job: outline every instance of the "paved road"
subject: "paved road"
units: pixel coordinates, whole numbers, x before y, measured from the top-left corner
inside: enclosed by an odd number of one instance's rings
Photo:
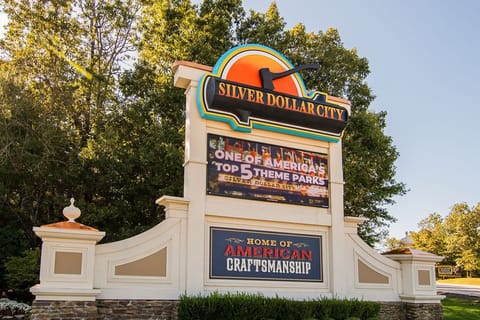
[[[439,294],[443,294],[448,293],[458,295],[464,295],[472,297],[480,298],[480,286],[463,285],[449,284],[441,284],[437,283],[436,286]]]

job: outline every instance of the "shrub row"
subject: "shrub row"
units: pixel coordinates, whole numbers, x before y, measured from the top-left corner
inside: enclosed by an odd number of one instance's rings
[[[179,310],[179,320],[210,319],[214,320],[223,319],[273,320],[322,319],[336,320],[351,319],[349,320],[358,319],[364,320],[371,319],[379,319],[380,303],[366,301],[339,299],[323,299],[303,301],[296,301],[283,298],[268,298],[260,295],[244,294],[226,294],[222,295],[215,293],[207,297],[201,296],[183,296],[180,301]]]

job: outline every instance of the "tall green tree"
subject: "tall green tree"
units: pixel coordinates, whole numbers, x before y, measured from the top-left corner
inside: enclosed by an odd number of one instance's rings
[[[2,206],[12,209],[24,222],[25,234],[30,235],[29,245],[34,246],[36,241],[30,227],[58,219],[66,199],[73,195],[82,203],[95,204],[84,213],[86,221],[101,221],[100,226],[108,224],[103,212],[109,211],[111,216],[130,210],[128,201],[118,201],[113,205],[106,205],[104,200],[113,189],[108,179],[95,179],[99,171],[92,159],[109,158],[99,145],[110,132],[117,116],[122,113],[122,106],[119,102],[119,78],[123,63],[128,62],[128,53],[132,51],[136,20],[140,5],[133,0],[116,1],[112,0],[64,1],[60,2],[42,1],[26,1],[4,0],[2,5],[9,18],[5,36],[2,40],[0,49],[4,58],[6,81],[14,81],[19,88],[17,96],[24,96],[30,103],[30,115],[39,115],[35,117],[11,118],[20,125],[28,127],[31,132],[21,132],[17,137],[20,145],[32,137],[38,138],[36,151],[39,158],[49,157],[53,165],[48,166],[37,160],[36,164],[41,170],[23,171],[23,180],[17,180],[15,187],[8,185]],[[11,115],[16,115],[22,108],[14,97],[4,107]],[[30,166],[25,152],[16,159],[16,165]],[[32,206],[32,209],[23,208],[10,200],[13,189],[19,203]],[[10,153],[18,150],[14,144],[8,144]],[[11,159],[3,158],[1,163],[8,167]],[[39,123],[30,126],[27,121],[31,122],[38,118]],[[3,99],[8,99],[9,92],[3,91]],[[120,187],[115,196],[122,198]],[[113,177],[112,170],[105,176]],[[30,200],[33,195],[37,195],[35,201]],[[100,150],[93,156],[93,150]],[[112,230],[118,225],[112,223]],[[53,220],[50,215],[58,217]]]
[[[112,235],[118,238],[125,236],[118,230],[117,217],[132,209],[128,200],[106,203],[104,199],[110,195],[105,190],[113,190],[108,179],[94,180],[99,171],[89,157],[94,149],[99,151],[98,142],[103,141],[107,130],[122,111],[118,98],[119,86],[119,73],[131,47],[129,42],[135,34],[136,14],[140,6],[133,1],[27,1],[5,0],[0,4],[8,17],[6,32],[0,43],[1,60],[0,67],[0,195],[1,247],[7,250],[2,250],[1,287],[5,286],[4,258],[21,254],[24,249],[36,247],[39,243],[32,231],[32,227],[64,219],[60,213],[72,195],[82,202],[91,205],[86,211],[82,206],[85,221],[111,221]],[[121,198],[123,189],[117,188],[116,197]],[[107,158],[104,153],[98,153],[97,158]]]
[[[445,257],[444,263],[452,265],[458,265],[466,272],[468,276],[475,272],[480,271],[480,203],[475,207],[470,207],[465,203],[460,203],[454,205],[448,215],[444,218],[435,213],[420,221],[419,225],[419,231],[411,233],[414,243],[415,248],[440,255]]]
[[[3,264],[8,257],[17,255],[25,250],[38,244],[37,240],[32,231],[35,222],[48,220],[53,210],[52,205],[53,194],[52,183],[57,188],[62,188],[66,185],[57,179],[54,173],[63,170],[70,157],[68,140],[65,134],[57,127],[51,125],[52,117],[36,106],[43,99],[11,76],[15,71],[8,68],[6,64],[0,64],[0,192],[1,196],[0,205],[0,256],[0,285],[4,284],[6,274]]]
[[[249,16],[244,19],[237,27],[237,40],[239,44],[248,43],[259,43],[274,48],[284,47],[284,29],[286,25],[285,20],[279,15],[277,4],[273,1],[265,13],[262,13],[250,10]]]
[[[471,272],[480,271],[480,204],[474,208],[470,208],[466,203],[461,203],[453,206],[449,214],[445,219],[445,227],[446,233],[445,240],[447,244],[446,250],[446,254],[467,272],[470,277]]]

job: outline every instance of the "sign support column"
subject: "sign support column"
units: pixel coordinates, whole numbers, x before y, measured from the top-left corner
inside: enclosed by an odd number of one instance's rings
[[[330,248],[331,255],[330,258],[331,282],[332,292],[334,296],[342,297],[346,296],[347,286],[345,274],[347,273],[345,257],[350,255],[345,255],[344,222],[343,197],[343,191],[344,185],[342,165],[342,146],[340,142],[330,144],[330,192],[330,208],[332,222],[331,225]]]
[[[205,121],[199,117],[196,99],[196,92],[198,84],[198,79],[207,71],[204,66],[196,64],[184,62],[174,66],[175,78],[175,86],[185,88],[186,102],[185,154],[184,171],[184,197],[190,200],[187,221],[187,244],[185,276],[186,282],[186,295],[195,295],[203,292],[204,287],[205,265],[205,214],[206,188],[205,184],[206,178],[206,146],[207,142],[206,125]]]

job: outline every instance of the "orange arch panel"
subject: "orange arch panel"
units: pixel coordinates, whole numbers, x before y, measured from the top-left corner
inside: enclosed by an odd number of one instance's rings
[[[230,67],[227,74],[224,76],[226,80],[237,82],[261,88],[262,86],[259,71],[262,68],[269,68],[271,72],[282,72],[288,70],[283,65],[267,56],[255,54],[256,55],[249,55],[237,58]],[[273,80],[274,87],[274,91],[297,96],[301,95],[297,88],[293,75],[288,76]]]

